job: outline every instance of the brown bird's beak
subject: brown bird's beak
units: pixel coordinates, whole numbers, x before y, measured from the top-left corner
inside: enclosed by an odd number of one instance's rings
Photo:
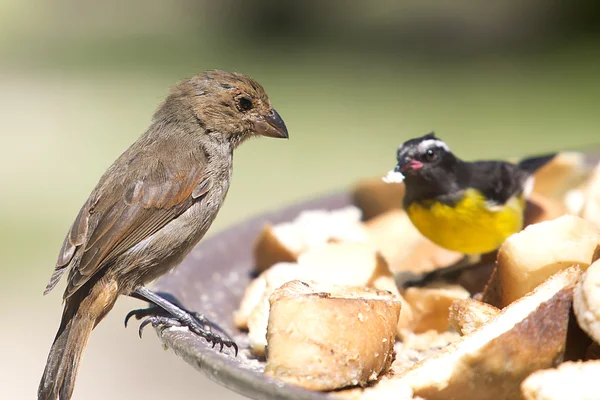
[[[261,119],[255,122],[255,132],[260,135],[268,137],[279,138],[288,138],[288,132],[286,126],[284,122],[278,113],[273,109],[271,109],[268,114],[264,115]]]

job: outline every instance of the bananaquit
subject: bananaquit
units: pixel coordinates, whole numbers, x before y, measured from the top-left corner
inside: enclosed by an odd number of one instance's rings
[[[397,165],[384,180],[388,182],[405,181],[405,194],[403,205],[411,221],[421,233],[435,243],[445,248],[467,254],[482,254],[496,250],[508,236],[523,229],[524,212],[526,200],[533,187],[533,173],[552,159],[557,154],[552,154],[525,159],[517,164],[501,161],[485,161],[465,162],[456,157],[444,142],[431,133],[422,137],[406,141],[397,151]]]

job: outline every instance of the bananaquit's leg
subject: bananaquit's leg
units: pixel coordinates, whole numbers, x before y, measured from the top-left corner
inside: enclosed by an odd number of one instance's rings
[[[188,311],[148,289],[144,287],[140,287],[130,294],[131,297],[146,301],[154,305],[145,309],[137,309],[128,313],[124,321],[126,328],[129,319],[134,316],[138,319],[147,318],[140,324],[139,331],[140,338],[145,326],[151,324],[155,328],[159,326],[165,327],[178,326],[178,327],[185,326],[192,332],[204,338],[214,346],[219,344],[221,352],[224,347],[229,347],[234,349],[236,356],[238,351],[238,347],[235,342],[225,339],[211,331],[211,323],[200,314]]]

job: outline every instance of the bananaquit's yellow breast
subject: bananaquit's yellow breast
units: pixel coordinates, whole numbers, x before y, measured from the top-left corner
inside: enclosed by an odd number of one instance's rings
[[[408,207],[407,212],[412,222],[422,234],[435,243],[445,248],[461,252],[465,254],[481,254],[496,250],[508,236],[521,230],[523,226],[523,213],[525,201],[522,195],[511,198],[506,204],[490,207],[485,198],[481,193],[473,189],[468,189],[461,200],[453,206],[432,200],[411,203]]]

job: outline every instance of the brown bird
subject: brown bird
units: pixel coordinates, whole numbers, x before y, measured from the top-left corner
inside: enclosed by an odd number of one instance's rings
[[[215,70],[184,80],[174,88],[155,114],[147,131],[117,159],[104,174],[81,209],[63,243],[54,272],[44,294],[52,290],[65,272],[69,271],[61,323],[51,348],[38,391],[38,400],[58,399],[67,400],[71,398],[81,356],[91,331],[113,307],[119,295],[126,295],[145,300],[164,310],[170,316],[142,313],[151,323],[185,326],[210,342],[238,349],[233,342],[221,338],[207,328],[206,321],[173,304],[143,286],[178,265],[204,235],[215,218],[226,196],[231,180],[233,150],[246,139],[259,135],[278,138],[288,138],[287,128],[278,113],[272,108],[268,97],[261,85],[245,75]]]

